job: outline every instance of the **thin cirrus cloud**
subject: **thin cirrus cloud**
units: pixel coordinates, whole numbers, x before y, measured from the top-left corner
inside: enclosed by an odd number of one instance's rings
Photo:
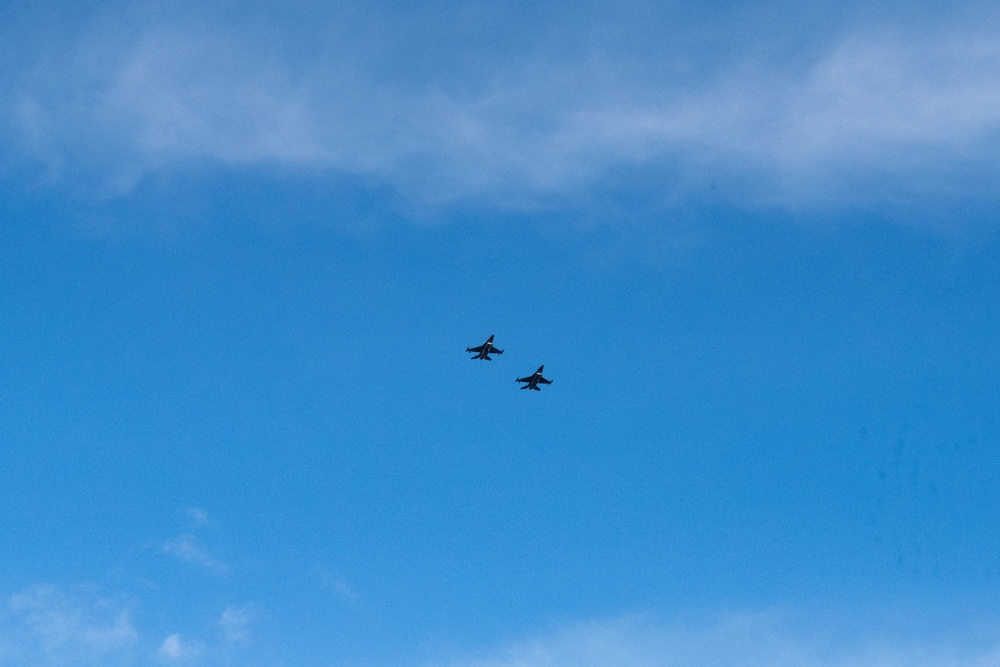
[[[733,665],[768,667],[969,667],[987,667],[1000,661],[1000,643],[975,641],[965,645],[944,641],[936,645],[930,640],[890,643],[874,640],[831,644],[813,632],[810,636],[798,635],[784,627],[774,614],[729,616],[703,625],[659,625],[635,617],[585,624],[517,643],[485,656],[462,659],[446,663],[434,663],[434,667],[604,667],[729,667]]]
[[[474,47],[453,36],[456,17],[444,12],[433,29],[450,36],[436,58],[420,57],[405,33],[382,36],[389,43],[362,43],[333,19],[314,51],[290,53],[295,31],[285,26],[290,39],[262,42],[253,30],[156,20],[80,33],[70,49],[44,51],[15,77],[11,97],[13,144],[20,157],[41,165],[52,182],[82,180],[111,193],[126,194],[146,176],[195,164],[281,166],[362,176],[388,184],[420,204],[469,200],[500,206],[571,200],[624,167],[670,175],[664,199],[680,199],[716,180],[738,205],[806,206],[938,194],[991,198],[996,186],[985,175],[1000,166],[989,146],[1000,134],[1000,41],[984,22],[958,16],[939,18],[935,27],[846,24],[809,49],[762,52],[758,43],[774,35],[741,35],[731,15],[716,26],[691,21],[670,27],[687,44],[708,27],[733,35],[732,53],[721,55],[718,46],[700,52],[658,47],[625,49],[622,36],[604,37],[591,17],[569,16],[590,39],[547,42],[543,30],[522,49],[459,62]],[[411,49],[420,67],[405,64]]]
[[[244,643],[249,641],[251,634],[250,629],[254,614],[253,608],[246,606],[229,606],[223,610],[218,621],[219,626],[226,641],[234,643]]]
[[[106,665],[131,664],[139,642],[139,635],[132,621],[130,607],[120,601],[98,597],[86,592],[75,594],[64,591],[50,585],[38,585],[8,597],[0,612],[0,664],[33,665]]]
[[[132,619],[162,616],[167,608],[158,606],[154,598],[143,599],[103,594],[93,586],[79,585],[61,588],[50,584],[38,584],[9,596],[0,605],[0,665],[16,665],[20,667],[71,667],[161,664],[231,664],[251,644],[253,624],[258,612],[256,605],[229,605],[223,609],[214,623],[195,627],[193,635],[138,625]],[[190,618],[171,618],[169,624],[180,623],[190,627]]]
[[[212,555],[202,544],[198,537],[189,533],[185,533],[166,540],[161,546],[162,552],[199,568],[218,575],[227,574],[230,569],[228,564],[223,560]]]
[[[160,646],[157,652],[157,656],[161,662],[185,661],[191,660],[200,655],[202,651],[200,645],[191,642],[178,633],[174,633],[166,637]]]
[[[186,510],[185,514],[189,522],[195,527],[200,528],[212,525],[213,522],[211,517],[205,509],[196,507],[191,507]]]

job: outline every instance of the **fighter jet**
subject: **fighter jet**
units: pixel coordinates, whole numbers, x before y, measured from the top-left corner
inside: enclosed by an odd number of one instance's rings
[[[553,381],[543,378],[542,373],[545,366],[540,366],[538,370],[531,376],[523,378],[517,378],[516,382],[528,383],[524,386],[519,388],[522,389],[536,390],[541,391],[537,384],[551,384]]]
[[[493,360],[487,355],[494,353],[503,355],[503,351],[493,346],[494,335],[491,335],[487,341],[482,345],[477,347],[467,348],[467,352],[477,353],[470,359],[476,359]]]

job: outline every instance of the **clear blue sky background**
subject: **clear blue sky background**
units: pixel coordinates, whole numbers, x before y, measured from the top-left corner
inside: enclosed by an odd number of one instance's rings
[[[988,3],[901,3],[688,3],[260,2],[7,3],[0,18],[0,665],[357,665],[422,667],[992,665],[1000,661],[1000,450],[1000,179],[1000,17]],[[463,350],[493,334],[505,354],[491,362],[469,361]],[[553,386],[520,392],[513,379],[544,364]]]

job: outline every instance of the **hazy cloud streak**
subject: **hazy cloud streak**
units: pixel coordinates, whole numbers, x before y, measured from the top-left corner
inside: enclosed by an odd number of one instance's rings
[[[251,609],[247,607],[229,606],[221,613],[218,623],[222,631],[224,639],[228,642],[239,643],[245,643],[249,641],[250,637],[250,627],[253,617],[253,613]]]
[[[216,574],[226,574],[229,570],[229,565],[222,560],[211,555],[202,545],[199,539],[194,534],[182,534],[165,541],[161,548],[163,553],[167,554]]]
[[[164,639],[157,653],[158,657],[161,662],[169,662],[190,660],[196,657],[200,654],[201,650],[199,646],[191,644],[179,634],[175,633],[170,635]]]
[[[786,628],[774,617],[762,615],[726,618],[703,626],[659,626],[632,618],[583,625],[512,645],[490,656],[447,663],[448,667],[604,667],[611,664],[620,667],[729,667],[733,665],[748,667],[986,667],[1000,661],[1000,644],[970,647],[914,642],[908,645],[873,642],[832,646],[820,638],[799,636]]]
[[[53,586],[40,585],[10,597],[0,615],[0,664],[35,665],[97,665],[130,664],[138,639],[128,608],[111,600],[69,596]]]
[[[18,76],[13,95],[15,141],[21,153],[45,165],[52,180],[93,179],[109,192],[125,193],[147,174],[206,161],[224,165],[277,165],[350,173],[382,180],[421,203],[471,199],[502,205],[523,205],[574,196],[620,167],[655,168],[670,174],[664,197],[684,197],[687,191],[718,180],[737,201],[754,204],[803,205],[918,195],[928,190],[992,193],[996,186],[967,176],[1000,167],[990,145],[1000,130],[1000,40],[988,28],[957,19],[949,26],[930,32],[885,28],[848,31],[791,63],[748,54],[698,61],[672,52],[626,53],[597,39],[573,58],[536,44],[526,55],[486,61],[472,74],[452,81],[445,72],[459,65],[445,58],[413,77],[399,63],[407,47],[395,45],[394,57],[380,61],[336,24],[326,28],[331,47],[292,57],[279,46],[259,45],[250,31],[152,22],[131,34],[124,30],[83,35],[71,53],[49,54]]]

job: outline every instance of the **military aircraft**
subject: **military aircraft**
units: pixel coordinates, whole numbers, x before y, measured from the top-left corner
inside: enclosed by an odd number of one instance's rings
[[[531,376],[523,378],[517,378],[515,382],[521,382],[528,383],[524,386],[519,388],[522,389],[536,390],[541,391],[537,384],[551,384],[553,381],[543,378],[542,373],[545,366],[540,366],[538,370]]]
[[[483,345],[475,347],[469,348],[465,351],[476,353],[471,359],[476,359],[493,360],[487,355],[494,353],[503,355],[503,351],[493,346],[494,335],[491,335]]]

